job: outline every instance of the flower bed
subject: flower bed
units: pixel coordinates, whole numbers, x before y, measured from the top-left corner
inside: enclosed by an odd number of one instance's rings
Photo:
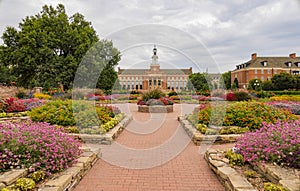
[[[17,123],[10,123],[0,124],[0,131],[1,129],[0,138],[1,142],[0,147],[0,171],[5,171],[14,168],[28,168],[32,171],[41,170],[46,171],[48,175],[52,173],[58,172],[69,167],[76,162],[76,159],[81,153],[79,149],[80,145],[79,141],[74,137],[69,135],[60,129],[46,123],[34,123],[30,121]]]
[[[271,123],[276,123],[278,119],[283,120],[281,121],[296,120],[298,116],[292,115],[289,111],[275,108],[266,104],[257,102],[236,102],[228,105],[224,104],[217,104],[216,106],[204,105],[200,111],[193,114],[189,119],[194,125],[199,124],[211,125],[218,126],[236,126],[245,128],[247,127],[251,131],[261,128],[262,122]]]
[[[255,132],[250,132],[243,135],[241,139],[237,142],[236,147],[240,153],[244,156],[245,160],[252,163],[262,162],[260,161],[269,162],[273,162],[279,165],[285,165],[291,167],[300,169],[300,120],[291,122],[283,122],[279,121],[274,124],[269,124],[263,123],[263,127]]]
[[[138,106],[138,110],[139,112],[152,113],[166,113],[173,112],[173,106],[174,102],[172,99],[165,97],[165,94],[161,91],[156,89],[154,90],[143,94],[142,99],[137,102]]]
[[[284,109],[289,111],[294,114],[300,115],[300,103],[295,101],[271,101],[273,102],[268,102],[267,104],[277,108]]]
[[[64,101],[60,100],[56,100],[51,102],[50,102],[43,106],[38,108],[33,109],[29,114],[33,121],[42,122],[46,122],[66,127],[70,126],[74,126],[78,127],[80,132],[86,133],[91,132],[100,134],[108,131],[116,125],[119,121],[123,119],[123,116],[120,111],[117,107],[104,105],[105,106],[98,106],[94,107],[89,101],[76,101],[68,100]],[[74,130],[70,131],[74,133]],[[93,129],[93,131],[90,130]]]

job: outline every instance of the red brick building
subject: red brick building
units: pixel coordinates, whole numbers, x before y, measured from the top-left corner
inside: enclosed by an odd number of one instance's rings
[[[236,69],[231,72],[231,84],[237,77],[239,84],[239,88],[248,88],[249,81],[253,79],[259,79],[263,82],[264,81],[269,80],[276,74],[283,72],[289,73],[295,75],[299,75],[300,69],[300,58],[296,57],[296,53],[293,53],[286,57],[258,57],[256,52],[251,55],[251,60],[236,66]]]
[[[153,50],[152,62],[149,69],[124,69],[118,68],[118,78],[122,89],[127,90],[145,90],[160,89],[164,90],[173,89],[173,88],[177,91],[179,91],[187,88],[187,84],[189,75],[192,74],[192,66],[188,69],[161,69],[158,61],[157,50],[155,46]]]

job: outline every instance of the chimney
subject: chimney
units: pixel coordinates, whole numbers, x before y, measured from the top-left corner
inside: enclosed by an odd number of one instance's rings
[[[296,57],[296,53],[293,53],[289,54],[289,57],[295,59]]]
[[[257,58],[257,53],[253,53],[251,56],[252,61],[253,60]]]

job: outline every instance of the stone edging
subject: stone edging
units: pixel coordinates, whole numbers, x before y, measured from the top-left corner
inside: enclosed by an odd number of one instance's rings
[[[220,135],[205,135],[199,132],[185,117],[179,115],[178,120],[183,128],[184,128],[190,138],[191,138],[195,145],[205,144],[222,143],[229,143],[236,142],[237,138],[238,138],[242,135],[238,134]]]
[[[277,165],[271,164],[265,164],[263,165],[260,164],[256,165],[252,165],[254,169],[265,176],[272,182],[276,184],[279,184],[284,187],[288,188],[288,190],[293,191],[299,191],[300,189],[300,177],[298,177],[295,175],[291,173],[291,169],[289,169],[283,168]]]
[[[107,144],[112,144],[113,140],[120,134],[133,118],[132,118],[131,114],[130,116],[125,116],[125,118],[118,124],[112,129],[108,132],[102,135],[88,134],[74,134],[72,135],[77,136],[86,143],[99,144],[104,144],[109,145]]]
[[[226,190],[233,191],[257,191],[248,181],[248,180],[239,175],[239,173],[234,169],[229,166],[229,162],[227,158],[222,158],[218,157],[218,153],[223,151],[212,149],[208,149],[210,150],[207,150],[204,156],[205,160],[208,162],[209,166],[225,186]]]
[[[100,149],[95,150],[93,151],[88,147],[82,147],[83,153],[78,159],[78,162],[71,167],[60,173],[53,178],[44,183],[42,187],[37,190],[42,191],[60,191],[67,190],[72,191],[75,187],[83,177],[88,171],[96,162],[101,155],[100,153]],[[15,169],[10,171],[6,172],[1,175],[0,176],[0,189],[4,188],[4,187],[12,185],[18,178],[24,177],[28,174],[28,170],[26,169]]]
[[[155,105],[151,106],[143,105],[138,105],[138,112],[149,113],[168,113],[173,112],[173,105],[164,105],[166,106],[160,105]]]
[[[1,122],[14,121],[23,121],[28,120],[31,118],[28,116],[25,116],[21,117],[10,117],[0,118],[0,124]]]

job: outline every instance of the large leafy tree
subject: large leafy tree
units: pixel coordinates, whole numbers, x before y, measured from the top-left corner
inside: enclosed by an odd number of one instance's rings
[[[210,76],[208,75],[210,74],[204,73],[194,73],[189,75],[189,79],[193,85],[194,88],[198,91],[208,91],[212,89],[212,80]]]
[[[283,72],[282,73],[274,75],[271,80],[274,88],[276,90],[286,90],[296,88],[296,81],[294,77],[291,74]]]
[[[56,8],[45,5],[40,13],[34,16],[26,17],[19,25],[19,30],[12,27],[7,28],[2,37],[4,44],[0,50],[2,50],[2,63],[11,69],[12,74],[16,76],[18,84],[25,87],[42,86],[46,88],[51,86],[55,88],[59,84],[63,84],[65,88],[70,88],[72,84],[78,66],[88,50],[97,43],[103,44],[103,47],[110,50],[113,49],[111,42],[103,41],[98,42],[98,37],[90,22],[86,21],[83,15],[77,13],[69,17],[66,13],[63,5],[59,4]],[[110,57],[102,56],[103,62],[109,62],[112,67],[119,61],[119,54],[116,56]],[[112,69],[108,67],[109,71]]]
[[[231,71],[227,72],[226,72],[221,75],[220,83],[220,87],[228,89],[232,88],[231,87]]]

